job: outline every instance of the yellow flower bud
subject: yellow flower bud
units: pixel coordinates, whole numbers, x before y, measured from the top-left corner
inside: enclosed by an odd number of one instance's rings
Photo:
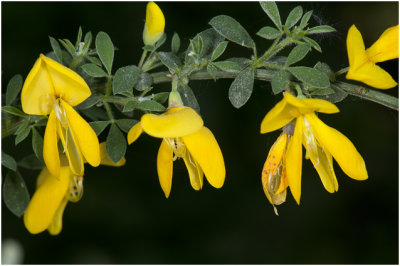
[[[145,45],[154,45],[162,36],[164,32],[165,24],[165,19],[163,14],[161,10],[158,6],[158,5],[153,2],[149,2],[147,5],[146,14],[146,20],[144,29],[143,34],[143,40]]]

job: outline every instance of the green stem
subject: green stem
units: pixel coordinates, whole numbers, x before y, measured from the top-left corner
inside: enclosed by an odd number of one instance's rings
[[[343,90],[349,94],[358,97],[372,101],[390,108],[398,111],[398,98],[388,95],[384,93],[368,87],[359,86],[344,82],[333,82],[332,86]],[[215,78],[210,75],[207,71],[202,70],[193,73],[188,76],[189,80],[205,80],[224,79],[228,78],[231,79],[235,78],[238,74],[238,72],[234,73],[230,73],[222,71],[218,71],[214,74]],[[256,69],[255,74],[255,79],[260,80],[267,81],[271,81],[276,72],[276,71],[264,69]],[[171,77],[170,73],[165,71],[166,72],[159,72],[151,74],[153,80],[153,84],[157,84],[162,83],[171,82],[172,77]]]
[[[106,96],[110,96],[111,95],[111,91],[112,85],[111,76],[108,76],[107,82],[106,95]]]
[[[110,119],[111,123],[114,123],[114,119],[112,111],[108,103],[104,101],[103,102],[104,106]]]
[[[144,50],[141,57],[140,61],[138,65],[138,67],[140,70],[142,66],[147,54],[147,50]]]

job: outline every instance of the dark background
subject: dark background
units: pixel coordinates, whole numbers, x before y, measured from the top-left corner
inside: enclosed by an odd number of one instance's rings
[[[291,264],[295,263],[320,264],[398,264],[398,112],[374,103],[350,97],[337,105],[342,112],[332,115],[321,114],[320,118],[346,135],[354,144],[365,160],[370,178],[362,182],[348,178],[335,163],[335,168],[340,190],[333,195],[325,191],[310,161],[303,161],[301,206],[297,205],[290,194],[284,205],[278,207],[280,217],[275,215],[263,192],[260,179],[263,165],[269,149],[280,132],[261,135],[258,130],[263,117],[282,96],[272,96],[269,83],[256,81],[252,97],[244,107],[238,110],[231,105],[227,96],[231,80],[189,82],[200,104],[205,125],[212,130],[223,152],[227,171],[225,184],[220,190],[215,189],[206,182],[201,193],[191,188],[183,161],[175,162],[172,191],[169,200],[165,199],[157,178],[156,158],[160,140],[144,135],[129,148],[126,155],[127,163],[123,168],[85,167],[85,195],[78,204],[69,203],[64,214],[64,227],[60,236],[52,237],[47,232],[31,236],[24,227],[22,219],[17,218],[2,204],[2,240],[15,239],[22,245],[25,254],[23,262],[37,264],[103,263],[120,264],[172,264],[214,263],[243,264]],[[75,42],[78,27],[82,25],[84,33],[91,30],[94,36],[100,31],[107,31],[117,49],[113,69],[130,64],[137,64],[141,56],[142,35],[146,2],[109,2],[93,3],[83,2],[43,3],[2,2],[2,80],[3,94],[9,78],[20,72],[25,78],[40,53],[51,51],[48,37],[67,38]],[[322,35],[317,39],[325,53],[312,52],[303,63],[312,67],[319,60],[326,62],[336,71],[348,65],[345,43],[348,28],[354,23],[361,32],[368,48],[386,28],[398,24],[398,2],[344,3],[301,2],[304,11],[315,10],[310,25],[329,24],[337,29],[336,33]],[[260,52],[267,48],[268,42],[254,35],[261,27],[272,24],[257,2],[159,2],[166,18],[166,32],[169,39],[160,50],[168,52],[173,32],[179,33],[183,48],[196,33],[208,28],[208,21],[216,15],[225,14],[234,17],[247,29],[258,45]],[[30,152],[30,138],[14,148],[14,137],[2,139],[3,150],[19,159]],[[230,43],[224,57],[250,55],[250,50]],[[398,59],[381,64],[398,82]],[[21,171],[32,194],[38,171]],[[278,4],[283,22],[297,3],[283,2]],[[397,87],[384,92],[398,96]],[[161,85],[155,89],[166,89],[169,85]]]

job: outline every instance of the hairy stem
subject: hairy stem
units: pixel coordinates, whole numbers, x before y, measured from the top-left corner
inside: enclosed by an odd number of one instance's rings
[[[355,96],[372,101],[390,108],[398,111],[398,99],[394,97],[369,87],[365,86],[359,86],[344,82],[335,82],[331,85],[341,89],[351,95]],[[165,71],[166,72],[159,72],[151,74],[153,79],[153,84],[165,83],[166,82],[171,82],[172,77],[169,72]],[[255,79],[267,81],[271,81],[276,71],[263,69],[256,69],[255,74]],[[214,79],[207,71],[201,70],[202,71],[193,72],[188,78],[191,80],[209,80]],[[215,74],[215,80],[220,79],[230,78],[231,79],[236,77],[238,73],[230,73],[222,71],[217,71]]]

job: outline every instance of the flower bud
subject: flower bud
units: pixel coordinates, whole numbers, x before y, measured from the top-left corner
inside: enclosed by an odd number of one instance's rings
[[[154,45],[162,36],[164,32],[165,24],[165,19],[163,14],[161,10],[158,6],[158,5],[153,2],[149,2],[147,5],[146,14],[146,20],[144,29],[143,34],[143,40],[145,45]]]

